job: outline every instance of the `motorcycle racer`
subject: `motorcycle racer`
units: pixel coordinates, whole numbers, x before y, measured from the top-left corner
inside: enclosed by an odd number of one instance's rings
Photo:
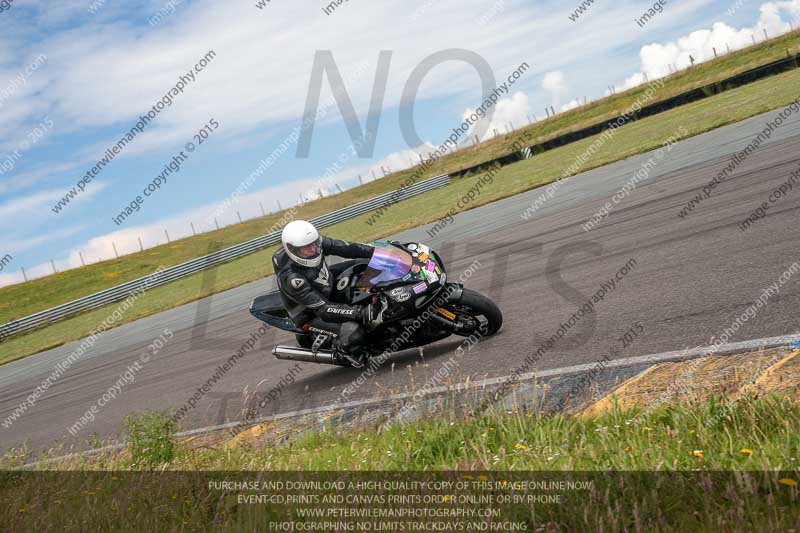
[[[297,327],[309,331],[311,335],[297,335],[298,343],[304,348],[319,347],[331,337],[346,352],[353,353],[364,340],[364,328],[373,329],[382,323],[386,302],[374,301],[362,306],[354,306],[343,303],[339,295],[346,287],[346,278],[334,286],[338,275],[350,266],[351,262],[345,261],[330,265],[326,262],[326,256],[335,256],[347,259],[371,258],[374,249],[372,245],[344,241],[321,236],[313,224],[303,220],[295,220],[286,225],[282,231],[282,247],[274,253],[272,260],[282,303]]]

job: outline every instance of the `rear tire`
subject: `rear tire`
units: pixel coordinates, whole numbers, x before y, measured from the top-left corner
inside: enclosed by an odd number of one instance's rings
[[[503,316],[501,311],[495,303],[490,299],[478,292],[470,289],[464,288],[459,304],[471,310],[472,314],[482,316],[487,320],[485,336],[489,336],[493,335],[499,331],[503,322]]]

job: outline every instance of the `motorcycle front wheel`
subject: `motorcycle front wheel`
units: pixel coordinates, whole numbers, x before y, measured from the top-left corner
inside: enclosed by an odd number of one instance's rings
[[[462,316],[466,315],[470,318],[477,321],[479,324],[475,329],[480,332],[482,336],[490,336],[496,334],[501,328],[503,321],[503,316],[501,311],[497,305],[490,299],[478,292],[470,289],[464,288],[460,301],[446,306],[458,315]],[[467,336],[475,332],[475,331],[461,335]]]

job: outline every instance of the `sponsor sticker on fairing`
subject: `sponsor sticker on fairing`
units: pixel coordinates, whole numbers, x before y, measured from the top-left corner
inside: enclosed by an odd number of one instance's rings
[[[439,278],[440,277],[434,273],[436,272],[428,272],[427,276],[429,284],[430,283],[434,283],[438,282]]]
[[[423,292],[427,289],[427,285],[425,282],[421,282],[414,286],[413,287],[413,291],[418,294]]]
[[[430,248],[426,245],[422,244],[420,244],[417,246],[417,250],[422,253],[428,253],[430,252]]]
[[[410,297],[411,296],[409,292],[405,292],[398,295],[393,296],[394,300],[400,303],[407,301]]]

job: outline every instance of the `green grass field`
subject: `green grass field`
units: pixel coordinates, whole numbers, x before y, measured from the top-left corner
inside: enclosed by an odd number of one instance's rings
[[[184,474],[197,471],[228,472],[217,479],[247,479],[247,472],[259,473],[261,479],[279,479],[264,472],[420,472],[457,471],[463,479],[475,479],[487,472],[494,480],[517,479],[509,472],[524,471],[545,479],[546,473],[573,472],[597,481],[597,487],[569,505],[525,507],[509,511],[523,521],[564,523],[568,530],[586,530],[601,521],[612,530],[783,531],[800,521],[797,481],[800,477],[800,403],[790,398],[745,396],[730,404],[721,396],[702,403],[666,404],[652,410],[614,410],[595,419],[557,415],[506,413],[483,417],[439,417],[380,430],[370,427],[346,431],[331,430],[304,434],[286,442],[245,443],[237,447],[172,445],[167,462],[147,465],[146,470],[185,473],[177,476],[124,473],[136,468],[128,450],[101,457],[84,457],[43,467],[72,472],[43,478],[32,475],[1,478],[0,491],[4,502],[0,520],[14,530],[34,530],[37,522],[58,529],[76,524],[76,515],[86,528],[108,531],[146,525],[159,531],[168,522],[194,529],[212,519],[216,525],[249,531],[247,524],[263,523],[278,512],[269,506],[236,505],[236,498],[204,489],[204,477]],[[16,469],[20,460],[8,453],[2,467]],[[685,472],[683,476],[646,474],[646,472]],[[726,471],[754,472],[727,476]]]
[[[25,283],[0,289],[0,322],[6,322],[151,273],[160,266],[170,266],[263,234],[282,215],[278,213],[127,256]],[[658,147],[681,126],[694,135],[782,106],[796,98],[794,90],[800,77],[792,71],[639,121],[620,127],[613,141],[605,144],[580,170],[584,171]],[[512,143],[524,135],[533,133],[537,142],[616,115],[627,109],[645,90],[640,88],[616,95],[508,135],[442,158],[429,170],[428,175],[465,168],[508,152]],[[272,274],[269,258],[274,251],[273,247],[215,268],[205,276],[215,276],[216,283],[203,282],[204,274],[199,274],[153,290],[140,299],[122,322],[135,320]],[[325,229],[327,234],[350,240],[368,241],[441,218],[479,178],[472,176],[455,180],[451,185],[390,207],[387,214],[371,227],[365,223],[367,215]],[[472,208],[554,181],[595,139],[589,138],[539,155],[527,161],[505,167],[495,176],[493,185],[467,207]],[[654,100],[666,97],[786,55],[786,48],[798,46],[800,33],[791,34],[673,75]],[[0,364],[85,336],[118,305],[113,304],[4,341],[0,353]],[[297,218],[310,218],[399,187],[411,172],[404,171],[341,194],[310,203],[298,209]]]

